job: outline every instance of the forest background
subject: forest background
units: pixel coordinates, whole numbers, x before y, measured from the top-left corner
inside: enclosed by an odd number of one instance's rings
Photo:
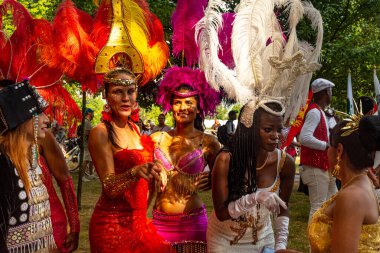
[[[321,61],[322,67],[313,77],[322,77],[330,80],[336,84],[332,107],[342,111],[346,111],[347,105],[347,80],[348,72],[351,71],[353,88],[353,95],[355,100],[362,95],[374,96],[373,71],[376,67],[380,67],[380,0],[311,0],[310,2],[321,12],[324,24],[324,40]],[[156,120],[161,111],[159,107],[154,104],[154,95],[161,78],[157,78],[141,89],[139,96],[139,103],[142,110],[142,118]],[[146,0],[150,5],[151,11],[159,17],[163,25],[166,39],[170,47],[172,30],[170,19],[176,5],[176,1],[168,0]],[[52,19],[61,0],[19,0],[30,12],[36,18]],[[95,123],[99,121],[104,102],[98,94],[87,94],[87,106],[95,110]],[[82,109],[82,95],[80,85],[68,81],[65,86],[78,104]],[[312,42],[314,38],[308,23],[304,21],[297,27],[299,38]],[[93,15],[97,12],[93,0],[73,0],[77,7]],[[215,118],[226,119],[228,111],[232,109],[239,109],[240,105],[226,102],[219,106]],[[238,0],[227,1],[231,11],[238,4]],[[170,62],[179,64],[178,60],[171,57]],[[171,117],[168,117],[168,124],[172,123]],[[286,24],[282,24],[284,28],[286,34]]]

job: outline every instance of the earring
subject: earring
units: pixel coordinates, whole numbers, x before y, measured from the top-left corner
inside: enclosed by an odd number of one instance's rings
[[[337,162],[334,166],[334,170],[333,170],[332,174],[334,177],[338,177],[339,176],[341,167],[340,166],[341,159],[338,155],[337,158]]]
[[[37,167],[39,155],[38,148],[38,126],[39,120],[38,115],[34,115],[33,117],[34,123],[33,121],[34,133],[34,143],[32,147],[32,168],[34,169]]]
[[[111,111],[111,108],[108,103],[104,105],[104,110],[107,114],[108,113]]]

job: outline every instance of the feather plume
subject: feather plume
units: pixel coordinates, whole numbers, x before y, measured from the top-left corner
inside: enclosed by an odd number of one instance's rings
[[[156,99],[156,102],[163,108],[164,112],[170,111],[171,107],[171,99],[173,92],[181,85],[185,84],[193,88],[193,90],[198,92],[200,110],[203,118],[208,115],[208,116],[212,116],[216,111],[216,106],[221,102],[220,94],[210,87],[207,82],[204,74],[205,73],[198,69],[192,69],[188,67],[180,67],[174,66],[168,69],[167,69],[163,79],[160,83]]]
[[[178,0],[175,11],[172,16],[171,23],[172,21],[173,31],[172,41],[173,47],[173,53],[175,57],[182,57],[182,53],[186,61],[186,65],[190,67],[195,65],[199,57],[199,49],[194,38],[195,30],[195,26],[198,21],[204,16],[204,9],[207,4],[207,0],[195,0],[191,1],[185,0]]]
[[[196,25],[196,36],[200,50],[200,57],[199,64],[201,69],[205,72],[206,78],[211,87],[217,90],[221,87],[231,99],[235,99],[240,102],[243,103],[247,102],[252,96],[252,90],[250,90],[246,87],[242,86],[234,75],[234,72],[221,62],[218,56],[218,52],[220,47],[219,43],[218,34],[219,31],[222,26],[222,17],[220,13],[220,8],[224,9],[225,3],[220,0],[210,0],[208,6],[205,11],[205,16]]]
[[[70,78],[80,82],[84,89],[90,88],[91,91],[95,92],[98,88],[96,83],[89,86],[85,80],[92,79],[96,80],[93,68],[95,57],[99,50],[90,39],[89,32],[91,31],[93,23],[91,16],[75,7],[71,0],[65,0],[59,7],[56,15],[53,21],[53,33],[52,38],[56,44],[50,46],[50,49],[43,50],[42,57],[43,59],[50,67],[59,69],[63,72]]]
[[[264,0],[243,0],[239,5],[237,9],[232,35],[232,47],[234,59],[235,59],[237,76],[241,84],[253,90],[256,89],[261,91],[263,80],[262,70],[263,66],[262,55],[269,37],[265,32],[268,29],[263,29],[272,19],[274,6],[272,1]]]
[[[140,80],[140,85],[144,85],[150,80],[154,79],[166,65],[169,55],[169,50],[164,40],[163,28],[161,22],[154,14],[150,12],[148,4],[143,0],[138,0],[134,1],[130,0],[123,0],[122,2],[124,17],[123,21],[127,29],[133,44],[140,53],[143,59],[144,65],[144,72]],[[112,20],[112,6],[110,1],[103,1],[95,17],[94,24],[94,28],[91,34],[91,38],[97,47],[101,48],[106,45],[111,28]]]
[[[90,38],[92,42],[96,45],[96,47],[100,49],[103,48],[107,41],[110,33],[111,27],[112,7],[109,1],[103,1],[102,2],[98,9],[94,19],[93,28],[90,34]]]
[[[32,32],[32,17],[23,5],[13,0],[3,0],[3,7],[5,11],[11,11],[13,24],[16,28],[7,43],[4,49],[6,53],[4,58],[7,58],[8,62],[5,62],[4,65],[7,65],[9,70],[7,74],[7,78],[11,79],[16,80],[19,74],[25,65],[25,58],[27,54],[30,50],[34,43],[34,40]]]
[[[69,127],[76,125],[76,122],[81,120],[82,116],[81,111],[76,103],[71,96],[67,91],[67,90],[62,87],[61,82],[60,84],[45,88],[38,88],[39,93],[45,100],[49,102],[49,107],[44,111],[51,119],[55,119],[60,126],[64,123],[67,123]]]
[[[232,30],[234,19],[235,18],[233,13],[223,13],[222,18],[223,16],[223,26],[218,35],[219,37],[220,45],[220,49],[218,55],[221,61],[227,66],[231,69],[235,69],[235,64],[232,53],[231,42]]]

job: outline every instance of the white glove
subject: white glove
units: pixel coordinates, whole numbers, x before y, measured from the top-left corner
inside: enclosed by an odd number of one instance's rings
[[[289,226],[289,217],[285,216],[277,216],[275,220],[275,250],[278,251],[276,250],[286,249],[287,245],[288,236],[289,232],[288,228]]]
[[[264,205],[269,211],[276,213],[280,213],[280,205],[285,209],[287,209],[286,203],[275,193],[273,192],[262,191],[258,191],[257,190],[255,200],[256,198],[257,203]]]
[[[280,199],[276,193],[263,191],[261,192],[256,192],[249,194],[245,195],[238,199],[229,203],[228,206],[228,210],[231,217],[235,219],[246,213],[253,207],[257,204],[261,204],[263,205],[272,212],[280,213],[278,212],[280,211],[279,204],[285,209],[287,209],[285,202]]]

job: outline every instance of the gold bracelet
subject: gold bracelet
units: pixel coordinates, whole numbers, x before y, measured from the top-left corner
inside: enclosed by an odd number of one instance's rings
[[[109,174],[104,178],[103,183],[103,188],[107,195],[108,195],[112,198],[116,197],[121,194],[135,182],[137,181],[137,179],[132,173],[132,168],[124,173],[117,175],[113,173]]]

